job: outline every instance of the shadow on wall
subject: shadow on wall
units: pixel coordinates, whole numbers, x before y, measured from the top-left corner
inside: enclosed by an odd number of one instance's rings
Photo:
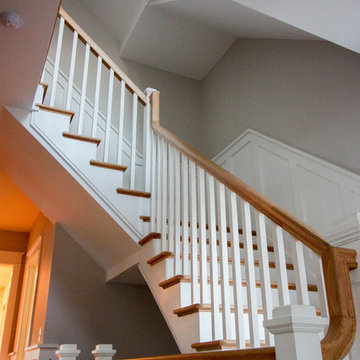
[[[105,273],[97,264],[66,232],[61,226],[57,224],[56,229],[52,270],[44,336],[44,343],[53,343],[62,344],[70,343],[77,344],[81,352],[78,359],[82,360],[89,359],[96,344],[112,344],[117,351],[116,358],[154,356],[179,353],[177,346],[147,286],[116,284],[105,283]]]

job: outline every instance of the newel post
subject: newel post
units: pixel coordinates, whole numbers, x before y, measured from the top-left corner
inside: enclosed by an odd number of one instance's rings
[[[97,344],[95,350],[92,351],[93,356],[95,360],[112,360],[112,359],[116,352],[111,344]]]
[[[78,349],[76,344],[63,344],[62,346],[61,344],[59,350],[56,351],[56,354],[59,359],[60,360],[76,360],[77,356],[79,355],[81,351]]]
[[[317,360],[322,360],[322,354],[320,340],[320,334],[328,323],[327,319],[316,316],[316,311],[315,307],[307,305],[289,305],[273,309],[273,319],[263,321],[264,326],[270,333],[274,334],[275,342],[276,360],[302,360],[306,359]]]
[[[160,120],[160,92],[156,90],[154,92],[153,90],[150,97],[151,105],[152,103],[151,112],[151,121],[159,124]]]

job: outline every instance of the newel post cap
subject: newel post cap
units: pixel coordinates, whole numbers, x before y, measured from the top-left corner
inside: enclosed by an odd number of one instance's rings
[[[71,360],[76,360],[76,357],[80,354],[81,350],[77,349],[77,344],[61,344],[59,350],[55,351],[57,356],[60,360],[64,359]]]
[[[113,349],[113,345],[111,344],[97,344],[95,350],[92,351],[92,353],[95,359],[102,360],[111,360],[114,355],[115,355],[116,351],[117,350]]]

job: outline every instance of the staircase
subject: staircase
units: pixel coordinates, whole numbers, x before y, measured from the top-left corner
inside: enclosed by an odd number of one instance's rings
[[[128,238],[110,246],[122,246],[122,261],[132,258],[131,264],[136,263],[152,292],[182,353],[222,350],[235,350],[235,352],[217,353],[213,357],[226,357],[275,359],[274,338],[263,326],[263,320],[271,320],[273,308],[294,304],[313,305],[317,316],[328,319],[329,325],[322,341],[323,359],[341,359],[349,352],[354,338],[355,317],[348,270],[356,267],[354,251],[331,247],[313,229],[302,223],[260,194],[190,147],[159,124],[159,93],[151,88],[144,94],[88,36],[64,10],[60,9],[55,59],[49,59],[42,78],[50,84],[41,83],[36,94],[32,114],[22,124],[51,153],[55,153],[59,162],[66,162],[81,184],[118,224],[119,233],[126,232]],[[70,33],[72,38],[68,72],[64,75],[61,66],[64,32]],[[81,88],[77,88],[74,81],[77,51],[83,45],[82,81]],[[89,82],[94,91],[93,101],[87,91]],[[143,113],[143,123],[139,127],[139,113]],[[92,71],[90,57],[96,65],[96,71]],[[65,86],[61,84],[60,77],[65,78]]]

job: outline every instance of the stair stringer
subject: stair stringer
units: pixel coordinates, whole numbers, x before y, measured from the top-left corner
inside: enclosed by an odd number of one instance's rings
[[[103,269],[107,270],[137,251],[139,247],[136,242],[142,237],[143,225],[138,217],[138,213],[148,212],[148,199],[116,195],[117,177],[110,175],[110,169],[92,167],[89,163],[96,153],[96,144],[86,143],[78,141],[78,144],[62,150],[57,146],[67,143],[75,142],[75,140],[63,138],[61,130],[68,131],[69,116],[56,113],[47,113],[49,127],[41,129],[40,112],[35,111],[29,112],[9,107],[4,112],[10,116],[5,116],[8,125],[4,124],[5,129],[17,132],[22,131],[12,122],[16,121],[32,137],[25,140],[32,148],[29,152],[37,155],[41,153],[40,157],[45,156],[38,146],[40,145],[86,192],[85,198],[91,196],[91,200],[86,199],[85,203],[97,202],[98,210],[91,213],[98,212],[98,218],[90,219],[87,225],[82,222],[80,231],[76,226],[68,225],[69,221],[64,215],[54,212],[43,206],[44,201],[40,198],[35,199],[30,192],[25,189],[34,189],[34,184],[17,184],[53,222],[60,222],[74,239],[92,256]],[[98,185],[101,178],[102,182],[105,176],[108,180],[101,190]],[[26,159],[30,162],[34,162],[33,167],[36,172],[36,163],[42,160]],[[111,190],[114,199],[110,200],[109,190],[111,186],[116,184]],[[99,244],[95,244],[95,233],[100,239]],[[84,212],[88,212],[86,206],[78,210]],[[90,175],[84,177],[84,168]],[[8,146],[7,141],[3,141],[3,147]],[[128,216],[124,216],[122,210],[127,212]],[[72,151],[75,156],[68,158]],[[23,134],[16,134],[15,137],[24,136]],[[45,134],[50,126],[51,131]],[[22,151],[17,148],[13,152]],[[16,155],[13,163],[16,164]],[[4,164],[5,168],[10,164]],[[95,226],[102,229],[94,229]],[[106,217],[102,212],[106,212]]]

